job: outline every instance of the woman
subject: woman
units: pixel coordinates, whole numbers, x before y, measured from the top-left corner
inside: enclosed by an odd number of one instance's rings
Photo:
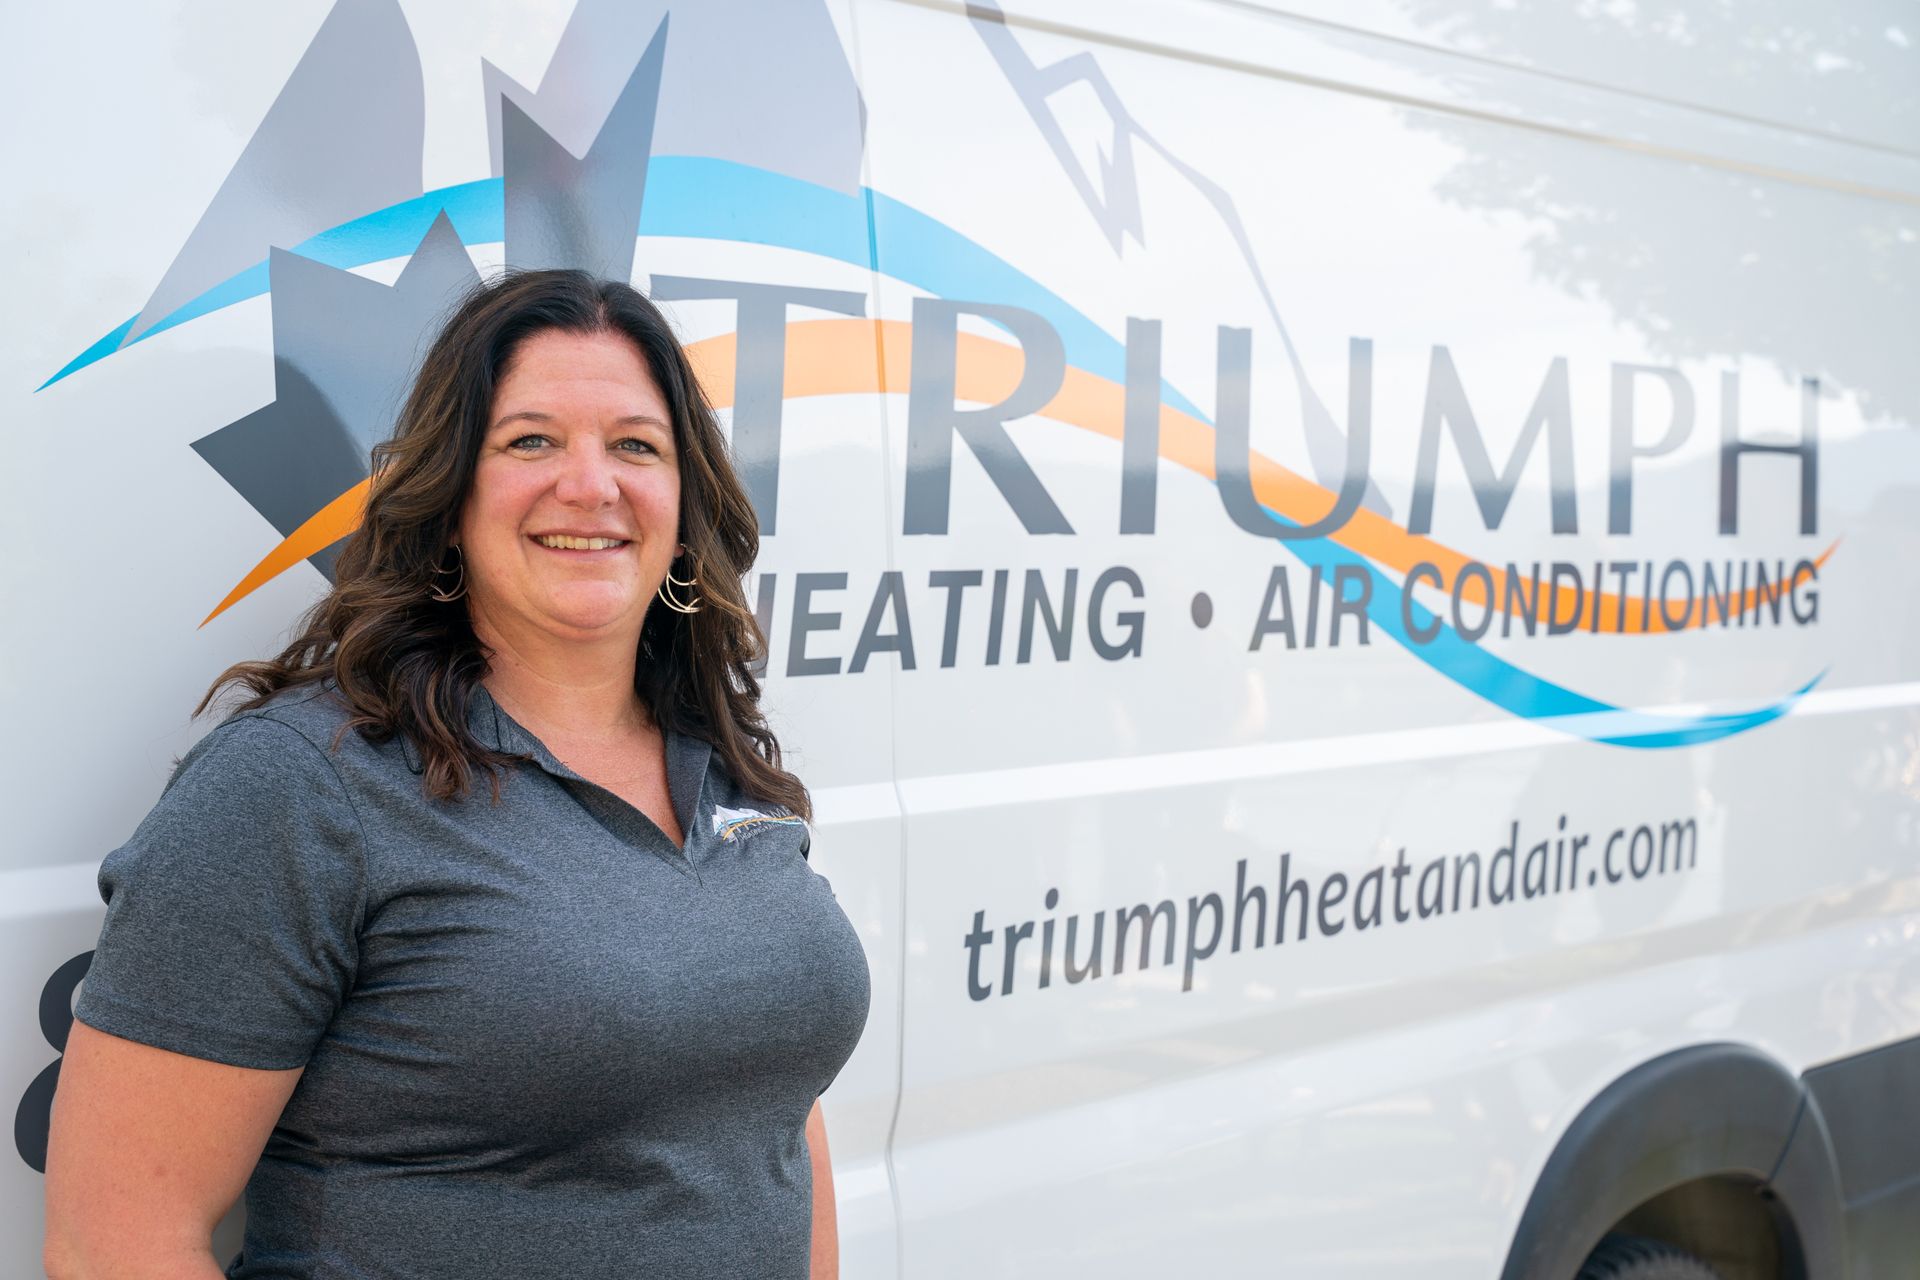
[[[207,1237],[244,1183],[249,1222],[231,1277],[815,1277],[837,1272],[829,1165],[817,1100],[854,1048],[868,1011],[868,973],[857,939],[824,880],[806,868],[808,803],[757,707],[758,632],[740,583],[757,550],[756,522],[687,360],[658,311],[629,286],[553,270],[508,275],[465,300],[429,351],[392,440],[379,447],[365,521],[339,557],[335,584],[279,658],[234,666],[206,695],[237,684],[252,696],[183,758],[157,807],[100,871],[107,916],[70,1037],[55,1102],[47,1169],[47,1267],[52,1276],[219,1276]]]

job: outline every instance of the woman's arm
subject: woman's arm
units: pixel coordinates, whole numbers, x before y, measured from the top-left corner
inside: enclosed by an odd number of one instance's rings
[[[806,1135],[812,1170],[812,1238],[809,1280],[839,1280],[839,1260],[836,1209],[830,1157],[821,1107],[817,1099],[806,1123]]]
[[[130,1277],[155,1280],[218,1280],[223,1271],[211,1256],[211,1233],[241,1192],[302,1070],[257,1070],[191,1057],[104,1033],[76,1019],[69,1035],[52,1108],[47,1159],[44,1266],[54,1280]]]

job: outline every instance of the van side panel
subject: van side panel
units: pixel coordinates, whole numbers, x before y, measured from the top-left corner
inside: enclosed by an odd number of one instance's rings
[[[894,1147],[907,1275],[1109,1274],[1497,1275],[1553,1148],[1591,1101],[1640,1065],[1705,1042],[1744,1045],[1785,1073],[1915,1034],[1913,759],[1915,373],[1883,344],[1916,317],[1895,273],[1920,187],[1914,156],[1608,82],[1609,63],[1533,65],[1450,52],[1436,9],[1393,6],[1427,37],[1383,39],[1246,5],[936,5],[864,0],[853,6],[869,102],[881,315],[913,327],[917,375],[888,420],[900,506],[892,535],[915,630],[945,635],[897,678],[897,766],[907,829],[904,1083]],[[1338,530],[1290,537],[1337,507],[1364,427],[1366,484]],[[937,300],[968,302],[948,328]],[[1798,75],[1786,51],[1763,74]]]

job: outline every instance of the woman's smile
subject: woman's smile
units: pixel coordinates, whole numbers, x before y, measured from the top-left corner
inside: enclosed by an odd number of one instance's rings
[[[579,556],[598,556],[606,553],[622,551],[631,544],[629,540],[601,535],[537,534],[529,538],[544,549],[568,553]]]

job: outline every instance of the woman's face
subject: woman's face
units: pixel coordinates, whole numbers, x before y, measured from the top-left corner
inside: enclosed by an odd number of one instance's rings
[[[680,482],[670,411],[639,349],[621,333],[577,334],[551,329],[524,339],[500,379],[458,533],[475,625],[501,642],[616,639],[635,647],[650,602],[677,550]]]

